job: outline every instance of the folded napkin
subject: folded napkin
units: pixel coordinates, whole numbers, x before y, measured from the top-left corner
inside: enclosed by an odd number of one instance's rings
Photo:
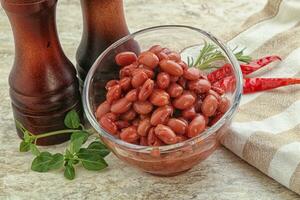
[[[233,121],[230,133],[223,139],[222,144],[244,160],[283,185],[300,194],[300,86],[296,85],[263,92],[243,96],[238,112]],[[280,55],[284,60],[255,74],[255,76],[266,77],[300,77],[300,0],[269,0],[264,9],[250,17],[243,26],[238,27],[229,34],[223,36],[229,46],[233,46],[247,47],[246,53],[256,58],[272,54]]]

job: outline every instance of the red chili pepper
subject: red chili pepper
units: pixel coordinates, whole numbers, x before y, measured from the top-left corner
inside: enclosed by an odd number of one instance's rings
[[[300,84],[300,78],[245,78],[244,81],[244,88],[243,93],[246,94],[255,92],[268,90],[280,87],[289,85]]]
[[[275,55],[276,56],[267,56],[253,61],[248,64],[240,64],[243,75],[246,75],[252,73],[265,66],[275,61],[281,61],[281,59],[280,57]]]
[[[265,66],[273,62],[282,59],[278,56],[267,56],[253,61],[248,64],[242,64],[240,65],[243,75],[246,75],[252,73]],[[212,72],[207,76],[209,81],[212,83],[216,82],[228,76],[232,75],[231,66],[229,63],[226,63],[220,68]]]
[[[246,94],[262,91],[268,90],[280,87],[289,85],[300,84],[300,78],[244,78],[243,89],[243,93]],[[213,86],[219,87],[226,91],[227,92],[233,91],[235,88],[235,79],[233,76],[229,76],[213,84]]]
[[[207,77],[210,82],[213,83],[226,77],[231,75],[232,74],[231,65],[232,64],[227,63],[225,64],[221,67],[219,69],[215,70],[210,73],[209,73]]]

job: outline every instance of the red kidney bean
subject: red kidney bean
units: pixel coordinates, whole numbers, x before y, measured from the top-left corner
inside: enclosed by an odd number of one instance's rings
[[[186,88],[187,80],[182,77],[180,77],[177,83],[185,89]]]
[[[113,103],[110,110],[112,110],[110,111],[114,113],[121,114],[127,112],[130,108],[132,104],[133,103],[129,101],[125,98],[122,98]]]
[[[221,98],[219,94],[213,90],[209,90],[207,94],[208,95],[213,95],[219,102],[221,99]]]
[[[178,135],[177,137],[176,135],[177,141],[178,142],[182,142],[188,139],[186,136],[182,135]]]
[[[147,74],[148,78],[153,79],[154,77],[154,73],[152,69],[146,66],[142,65],[140,65],[138,69],[139,69],[143,71]],[[135,72],[134,70],[133,74],[134,76],[134,72]]]
[[[198,94],[205,93],[209,91],[211,89],[211,85],[209,81],[204,79],[200,79],[195,81],[190,81],[188,82],[188,86],[189,90],[191,90],[197,93]]]
[[[115,122],[118,118],[118,117],[115,113],[109,112],[110,113],[105,113],[107,114],[103,115],[112,121]]]
[[[146,136],[151,127],[150,119],[148,118],[144,118],[146,119],[141,120],[138,126],[137,131],[140,136]]]
[[[153,105],[148,101],[138,101],[134,103],[133,106],[134,110],[138,113],[144,115],[145,115],[151,112],[153,108]]]
[[[147,137],[148,145],[151,146],[161,146],[163,143],[159,140],[155,134],[154,129],[154,127],[153,127],[151,128],[150,129]]]
[[[207,95],[203,101],[201,108],[203,115],[207,116],[208,117],[213,116],[215,113],[218,107],[218,101],[215,96],[211,95]]]
[[[187,135],[189,138],[194,137],[198,135],[204,131],[206,127],[205,120],[205,118],[201,115],[199,115],[193,119],[189,125],[187,131]]]
[[[225,92],[223,89],[215,86],[212,86],[211,89],[216,92],[220,95],[223,95]]]
[[[106,95],[106,100],[110,103],[111,103],[115,100],[116,100],[120,99],[121,95],[121,87],[118,83],[117,85],[115,85],[109,88],[109,89]]]
[[[206,72],[200,71],[200,78],[203,79],[208,80],[208,78],[206,74],[204,73]]]
[[[105,115],[106,113],[110,112],[111,105],[106,101],[105,101],[98,106],[95,114],[97,119],[99,119]]]
[[[177,62],[181,61],[181,57],[180,54],[179,54],[176,52],[172,52],[168,54],[168,57],[169,59],[174,61]]]
[[[154,131],[154,127],[151,127],[149,130],[147,137],[147,139],[148,145],[152,146],[155,141],[155,136],[156,138]]]
[[[147,136],[143,136],[145,137],[140,137],[140,145],[143,146],[148,146],[148,141]]]
[[[171,53],[171,50],[168,48],[163,48],[161,52],[163,52],[167,54]]]
[[[139,139],[139,135],[137,133],[137,128],[134,126],[130,126],[130,127],[123,129],[120,134],[120,138],[125,141],[131,143],[135,143]]]
[[[139,56],[138,61],[139,63],[147,66],[153,69],[157,66],[159,62],[159,58],[153,53],[149,51],[145,51],[147,52],[144,52]]]
[[[122,68],[119,73],[119,78],[121,79],[125,77],[130,77],[135,69],[137,68],[137,65],[135,64],[132,64],[128,65]]]
[[[185,90],[183,93],[183,94],[187,94],[192,95],[195,99],[196,101],[197,95],[195,92],[189,90]]]
[[[147,74],[142,70],[139,70],[132,78],[131,83],[133,87],[133,88],[137,88],[143,84],[148,78]]]
[[[138,126],[140,122],[140,120],[141,119],[137,118],[135,119],[131,122],[133,126],[138,127]]]
[[[154,131],[155,131],[155,135],[161,140],[165,143],[168,144],[173,144],[177,143],[177,138],[175,133],[167,126],[160,124],[158,125],[157,125]]]
[[[138,96],[139,101],[144,101],[152,94],[154,87],[154,81],[150,79],[146,80],[148,81],[145,81],[141,88],[139,93]]]
[[[155,45],[153,46],[148,50],[151,52],[156,54],[162,51],[164,49],[159,45]]]
[[[175,118],[171,118],[170,120],[169,118],[167,125],[177,134],[181,135],[185,134],[187,126],[188,125],[184,122],[180,120]]]
[[[190,120],[191,120],[195,117],[197,113],[196,114],[195,107],[193,106],[189,108],[182,111],[182,115],[185,119]]]
[[[168,93],[163,90],[159,89],[154,89],[150,97],[150,99],[149,99],[152,104],[156,106],[162,106],[166,105],[170,103],[170,97]]]
[[[193,81],[198,80],[200,77],[200,72],[197,68],[193,67],[192,67],[188,68],[188,69],[184,71],[183,76],[185,79]]]
[[[181,76],[183,74],[183,70],[181,66],[175,62],[171,60],[163,60],[159,62],[159,65],[161,69],[171,75],[176,76]]]
[[[107,90],[109,90],[111,87],[116,85],[120,83],[119,82],[118,80],[111,80],[107,82],[105,88]]]
[[[213,116],[210,120],[208,124],[210,125],[208,126],[212,126],[220,120],[224,114],[225,113],[221,113],[219,112]]]
[[[177,82],[179,79],[179,77],[175,76],[170,76],[170,82],[173,83]]]
[[[121,115],[120,116],[121,119],[125,121],[129,121],[133,120],[136,116],[136,111],[135,113],[134,109],[130,109],[130,110],[126,112]]]
[[[126,68],[123,69],[122,68],[119,72],[119,76],[121,80],[123,78],[126,77],[130,77],[131,76],[131,72],[130,69]]]
[[[203,116],[205,120],[205,123],[207,126],[210,121],[210,118],[206,116],[203,115]],[[199,115],[198,113],[197,115]]]
[[[203,101],[201,98],[197,98],[195,104],[194,105],[195,111],[196,113],[200,113],[201,112],[201,108]]]
[[[170,82],[170,75],[164,72],[159,72],[161,73],[158,73],[156,80],[157,86],[161,89],[165,89],[169,86]]]
[[[181,66],[184,71],[188,69],[188,65],[183,61],[181,61],[177,63]]]
[[[182,95],[175,99],[174,99],[172,103],[175,108],[182,110],[186,109],[190,107],[194,104],[195,100],[195,98],[192,94],[188,93],[183,93]]]
[[[138,97],[138,89],[133,89],[129,91],[125,96],[126,99],[131,102],[137,101]]]
[[[131,78],[129,77],[125,77],[120,80],[119,84],[122,90],[126,92],[127,91],[131,89]]]
[[[99,122],[102,127],[108,132],[111,134],[116,134],[117,132],[117,127],[115,123],[111,120],[105,116],[101,117]]]
[[[152,113],[150,121],[153,126],[155,126],[159,124],[163,124],[168,122],[169,116],[171,116],[173,112],[173,108],[170,106],[163,106],[158,108]]]
[[[216,109],[222,113],[225,113],[229,108],[230,107],[230,103],[229,99],[225,97],[221,97],[219,103],[218,109]]]
[[[170,96],[170,97],[175,98],[180,96],[181,94],[182,96],[183,90],[183,89],[179,84],[175,83],[171,83],[171,84],[167,90],[167,91]]]
[[[128,121],[118,120],[119,121],[115,121],[115,123],[118,129],[121,129],[119,130],[126,128],[130,126],[130,123]]]
[[[140,115],[140,119],[143,120],[146,118],[150,118],[152,116],[150,115]]]
[[[176,119],[180,120],[186,124],[186,126],[188,126],[188,122],[185,118],[181,117],[180,117]]]
[[[136,61],[137,59],[136,53],[132,52],[126,51],[128,52],[122,52],[116,55],[115,60],[117,64],[121,66],[125,66],[130,64]]]
[[[167,54],[163,52],[159,52],[157,55],[160,61],[166,59],[168,59],[169,58]]]

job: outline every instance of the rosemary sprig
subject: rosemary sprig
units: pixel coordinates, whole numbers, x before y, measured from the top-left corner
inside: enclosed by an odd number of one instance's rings
[[[204,46],[203,47],[200,51],[200,52],[195,61],[194,60],[192,57],[188,57],[187,60],[189,68],[190,67],[196,67],[203,70],[203,69],[214,68],[216,67],[212,65],[214,62],[219,61],[225,60],[225,58],[221,51],[219,51],[215,45],[205,42]],[[238,61],[248,63],[253,59],[250,56],[246,55],[244,55],[244,50],[246,49],[243,49],[234,54],[236,57]],[[233,49],[234,52],[237,48],[237,47]]]

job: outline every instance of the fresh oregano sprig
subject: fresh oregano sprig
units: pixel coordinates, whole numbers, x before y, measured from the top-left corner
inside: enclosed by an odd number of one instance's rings
[[[215,68],[214,63],[214,62],[219,61],[225,60],[225,58],[221,51],[213,44],[207,43],[205,40],[203,48],[200,50],[199,54],[195,60],[193,59],[195,58],[189,57],[187,58],[188,66],[191,67],[196,67],[203,70],[203,69],[214,68]],[[234,54],[238,61],[246,63],[249,63],[252,59],[250,56],[246,55],[244,55],[244,50],[246,49],[242,49]],[[238,47],[237,47],[233,49],[233,52],[237,50]]]
[[[32,154],[36,156],[33,160],[31,166],[31,170],[38,172],[47,172],[53,170],[64,168],[64,175],[67,179],[71,180],[75,178],[75,165],[81,163],[84,168],[88,170],[92,170],[97,171],[101,170],[107,167],[108,165],[104,159],[110,152],[106,146],[99,141],[94,141],[90,143],[87,147],[83,147],[89,136],[92,135],[92,132],[84,127],[84,125],[80,123],[80,118],[78,114],[75,110],[71,110],[65,117],[64,122],[65,126],[70,129],[68,129],[50,132],[37,135],[33,134],[24,127],[20,122],[16,121],[17,128],[21,130],[24,134],[24,138],[20,144],[19,148],[20,152],[26,152],[31,151]],[[59,153],[51,154],[50,152],[46,151],[41,152],[36,144],[37,139],[61,134],[65,134],[66,133],[72,133],[71,136],[70,141],[64,153]]]

